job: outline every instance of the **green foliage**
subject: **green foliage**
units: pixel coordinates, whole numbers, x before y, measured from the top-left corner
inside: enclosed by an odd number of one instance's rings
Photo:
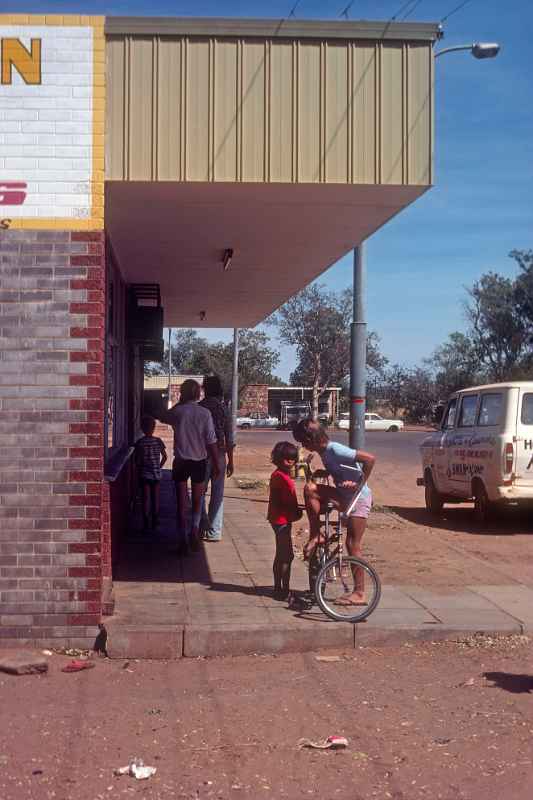
[[[173,332],[172,345],[172,373],[177,374],[194,374],[198,375],[215,374],[220,377],[226,394],[230,394],[231,390],[233,361],[233,343],[217,342],[211,343],[191,329],[178,329]],[[283,385],[279,378],[274,376],[273,372],[279,361],[279,353],[271,347],[269,337],[263,332],[244,329],[240,331],[239,364],[239,385],[241,389],[249,383],[267,383],[271,385]],[[168,375],[168,345],[162,363],[150,363],[146,365],[145,375]]]
[[[318,414],[318,396],[324,387],[345,384],[350,369],[350,331],[352,296],[350,288],[337,292],[328,291],[323,285],[314,284],[307,287],[285,303],[267,322],[277,327],[282,342],[295,346],[297,354],[297,365],[290,377],[291,385],[309,385],[313,387],[313,416]],[[367,340],[367,364],[374,369],[381,369],[387,360],[379,352],[379,339],[375,333],[370,333]]]

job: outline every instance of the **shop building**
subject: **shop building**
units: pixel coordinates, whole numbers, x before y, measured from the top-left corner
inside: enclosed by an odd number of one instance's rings
[[[434,24],[48,16],[0,15],[0,427],[0,645],[42,642],[90,643],[104,614],[113,613],[113,568],[131,484],[131,445],[138,432],[143,384],[143,362],[161,350],[161,327],[252,327],[429,188],[433,179],[433,45],[439,30]]]

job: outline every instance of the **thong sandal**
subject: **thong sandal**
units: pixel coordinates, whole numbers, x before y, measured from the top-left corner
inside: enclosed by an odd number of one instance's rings
[[[333,602],[334,605],[343,606],[364,606],[368,605],[368,601],[364,600],[360,601],[355,601],[347,599],[345,597],[341,597],[334,601]]]

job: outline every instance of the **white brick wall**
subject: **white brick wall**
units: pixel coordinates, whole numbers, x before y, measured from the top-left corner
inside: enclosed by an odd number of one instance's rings
[[[33,26],[0,26],[0,38],[18,38],[26,48],[30,49],[32,38],[42,39],[42,82],[41,86],[27,85],[14,67],[12,85],[0,85],[0,181],[18,181],[27,183],[27,196],[23,205],[0,204],[0,215],[12,218],[41,217],[84,219],[89,216],[92,201],[90,187],[92,172],[92,96],[93,70],[92,61],[93,35],[91,27]]]

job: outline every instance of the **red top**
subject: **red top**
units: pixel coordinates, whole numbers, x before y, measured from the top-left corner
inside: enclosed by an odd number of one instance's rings
[[[274,524],[281,525],[287,524],[300,519],[301,513],[298,504],[295,485],[291,477],[279,469],[276,469],[272,474],[270,480],[270,490],[269,503],[267,517],[268,521]]]

